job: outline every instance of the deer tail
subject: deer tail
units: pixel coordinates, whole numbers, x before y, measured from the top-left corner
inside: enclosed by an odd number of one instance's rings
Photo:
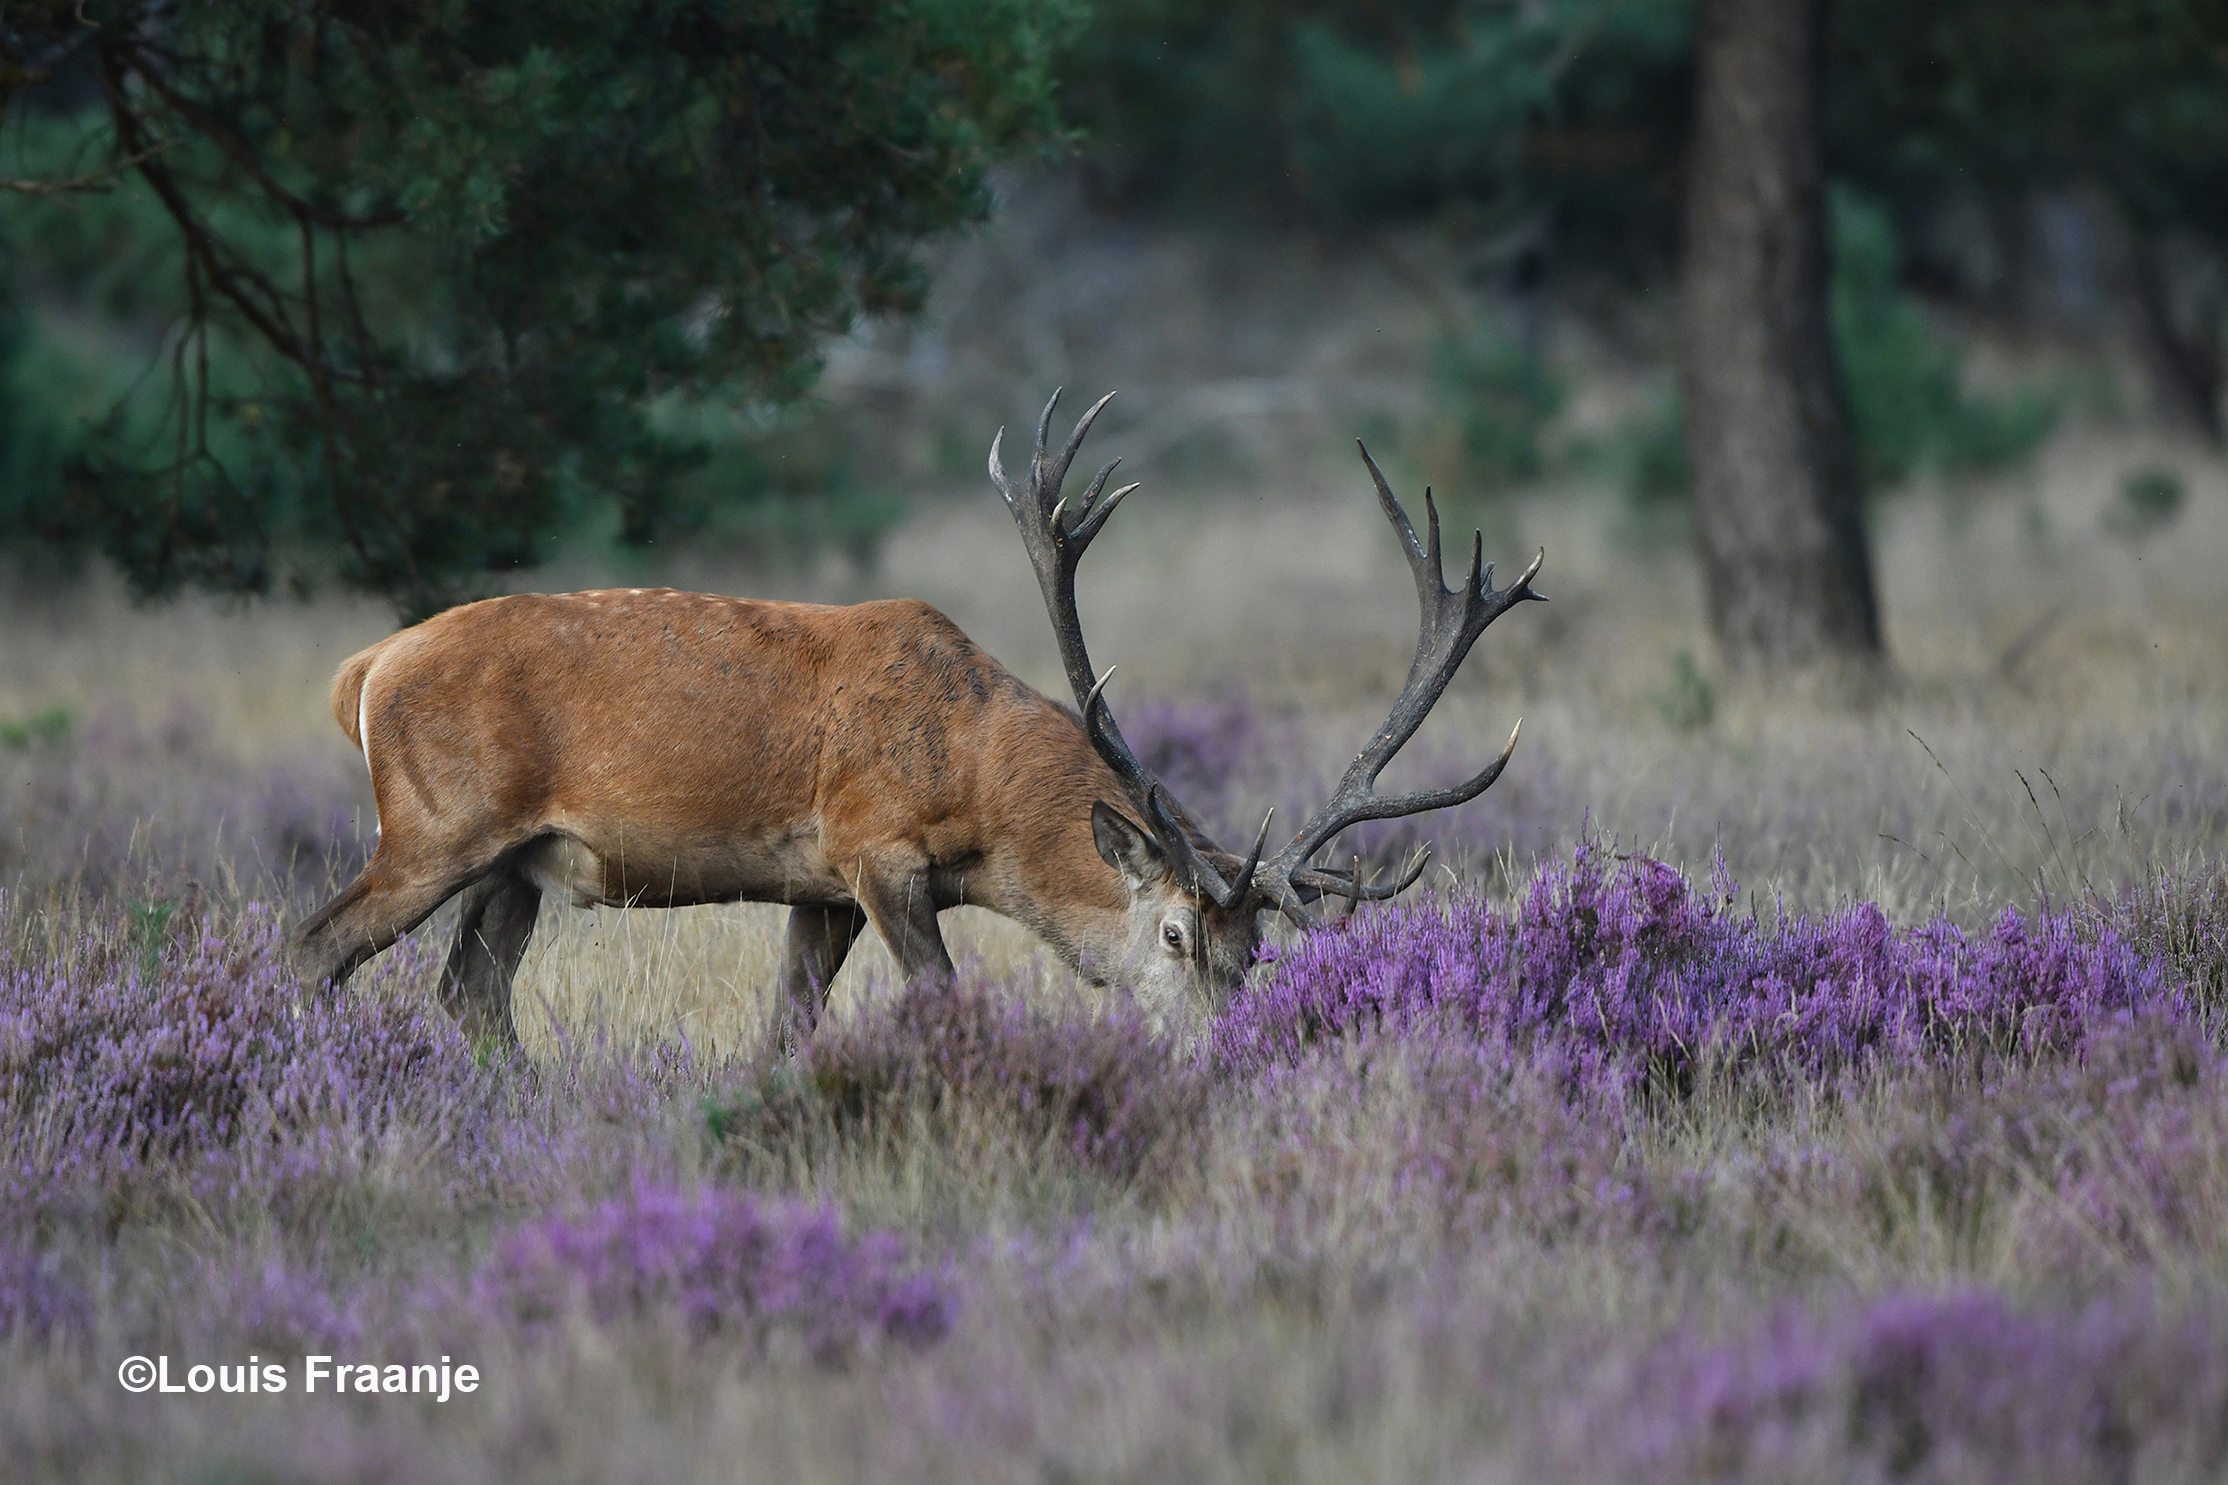
[[[361,751],[365,746],[362,729],[364,711],[362,693],[367,675],[382,646],[374,645],[352,656],[342,664],[335,678],[331,692],[331,705],[336,722],[347,737]]]

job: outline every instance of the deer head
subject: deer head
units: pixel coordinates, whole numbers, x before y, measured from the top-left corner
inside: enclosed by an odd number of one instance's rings
[[[1422,541],[1365,446],[1360,453],[1415,579],[1421,628],[1407,680],[1386,721],[1349,765],[1334,792],[1274,857],[1262,859],[1274,811],[1270,810],[1243,858],[1217,847],[1168,789],[1135,759],[1103,694],[1113,669],[1098,674],[1088,656],[1077,613],[1074,582],[1080,558],[1136,483],[1104,493],[1119,458],[1099,469],[1072,510],[1061,486],[1088,430],[1114,394],[1107,394],[1083,413],[1060,451],[1049,451],[1048,436],[1060,394],[1057,390],[1042,411],[1027,475],[1015,482],[1001,465],[1002,428],[989,451],[988,471],[1016,522],[1047,606],[1068,680],[1092,747],[1118,777],[1136,819],[1102,802],[1093,808],[1094,841],[1130,892],[1124,979],[1152,998],[1178,987],[1204,991],[1216,1009],[1226,1001],[1257,954],[1261,914],[1274,908],[1305,929],[1319,926],[1315,908],[1326,898],[1343,899],[1348,915],[1364,900],[1386,900],[1414,885],[1429,857],[1423,850],[1394,881],[1367,883],[1358,860],[1348,873],[1312,865],[1313,857],[1351,825],[1452,807],[1477,797],[1499,777],[1512,755],[1518,733],[1475,777],[1446,788],[1381,797],[1374,789],[1379,774],[1421,726],[1483,630],[1517,603],[1546,597],[1529,586],[1544,562],[1543,548],[1517,582],[1497,591],[1477,533],[1468,574],[1459,590],[1445,586],[1438,513],[1426,489],[1427,538]]]

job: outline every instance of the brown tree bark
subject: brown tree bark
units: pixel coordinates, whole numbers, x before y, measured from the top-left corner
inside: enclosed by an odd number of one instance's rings
[[[1694,498],[1711,622],[1725,662],[1734,669],[1775,673],[1827,663],[1876,660],[1881,648],[1852,430],[1828,316],[1829,257],[1821,148],[1826,0],[1703,0],[1699,17],[1697,108],[1686,200],[1680,377]]]
[[[2192,313],[2177,315],[2169,244],[2163,232],[2137,227],[2133,234],[2132,253],[2137,302],[2157,380],[2172,416],[2199,429],[2216,448],[2228,446],[2228,422],[2223,421],[2222,400],[2224,373],[2228,373],[2228,347],[2224,347],[2221,326],[2223,303],[2217,283],[2201,284]]]

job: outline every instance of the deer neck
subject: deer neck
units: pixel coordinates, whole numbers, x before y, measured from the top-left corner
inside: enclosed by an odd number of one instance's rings
[[[997,864],[967,900],[1024,924],[1038,934],[1072,969],[1101,984],[1119,978],[1127,951],[1129,894],[1119,873],[1099,855],[1092,836],[1091,810],[1101,800],[1132,814],[1118,778],[1097,756],[1067,713],[1047,707],[1057,720],[1053,729],[1022,747],[1011,760],[1006,794],[1011,806]]]

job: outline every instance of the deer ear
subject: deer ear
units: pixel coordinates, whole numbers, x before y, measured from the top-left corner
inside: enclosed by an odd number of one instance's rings
[[[1122,876],[1132,889],[1157,882],[1166,877],[1168,868],[1164,852],[1148,833],[1102,800],[1093,805],[1092,818],[1094,842],[1101,857]]]

